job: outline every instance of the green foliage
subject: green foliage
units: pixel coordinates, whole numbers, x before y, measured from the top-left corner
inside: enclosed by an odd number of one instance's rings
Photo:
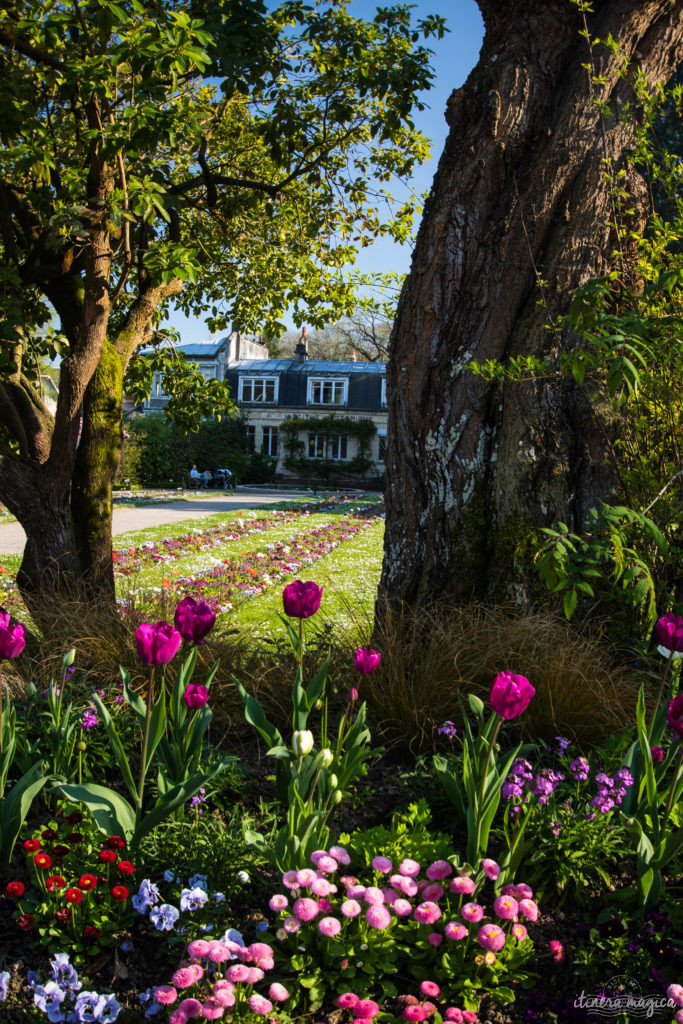
[[[158,486],[172,481],[180,487],[186,483],[189,469],[193,464],[212,470],[228,466],[240,483],[250,474],[252,461],[246,454],[246,437],[245,424],[242,418],[217,420],[211,419],[203,421],[195,432],[187,436],[160,413],[150,413],[145,416],[131,419],[126,425],[131,437],[124,444],[124,452],[131,441],[135,445],[139,459],[138,482],[145,486]],[[261,460],[256,460],[251,476],[257,476]],[[123,470],[119,470],[117,480],[123,481]]]
[[[207,812],[210,801],[206,802],[203,815],[197,817],[195,821],[167,819],[142,840],[139,855],[152,877],[158,878],[165,868],[171,868],[177,875],[189,877],[199,872],[207,875],[211,884],[229,896],[238,894],[244,887],[236,875],[241,871],[253,872],[257,858],[254,848],[244,845],[243,828],[253,823],[241,807],[231,807],[219,816]]]
[[[268,719],[260,703],[248,693],[237,679],[232,679],[244,704],[245,718],[268,745],[267,755],[277,760],[276,794],[286,813],[286,824],[279,830],[272,848],[264,837],[250,830],[245,831],[245,839],[282,871],[306,867],[313,851],[327,848],[330,841],[329,821],[354,781],[364,770],[365,763],[373,754],[369,746],[370,732],[366,725],[366,706],[364,702],[352,718],[350,702],[339,722],[336,737],[328,735],[328,700],[326,692],[329,652],[321,668],[305,687],[303,670],[305,650],[302,618],[298,634],[288,620],[281,616],[296,662],[294,685],[292,691],[292,741],[287,743],[278,729]],[[320,747],[315,750],[313,733],[307,728],[309,716],[315,710],[321,710]]]
[[[470,711],[476,722],[477,730],[476,736],[466,713],[462,711],[464,737],[462,749],[462,764],[458,771],[453,771],[448,759],[436,754],[433,759],[434,768],[441,783],[459,818],[467,822],[466,863],[472,871],[480,870],[480,861],[487,856],[490,834],[501,798],[501,790],[513,762],[522,751],[530,748],[520,744],[510,753],[502,754],[496,750],[496,740],[503,720],[495,711],[484,721],[484,702],[471,693],[468,698]],[[498,884],[502,885],[507,879],[508,865],[504,863]]]
[[[447,835],[430,830],[432,815],[427,801],[423,798],[394,813],[389,826],[378,825],[351,833],[341,833],[339,843],[347,849],[354,863],[369,868],[378,850],[396,865],[406,858],[415,860],[422,865],[448,857],[452,850],[452,842]]]
[[[162,821],[185,804],[235,759],[227,756],[208,772],[196,771],[190,775],[187,769],[196,764],[197,749],[201,753],[204,719],[189,738],[193,746],[178,751],[174,748],[178,730],[174,728],[170,743],[165,742],[168,719],[166,708],[165,686],[161,685],[156,702],[153,698],[153,677],[149,680],[146,704],[131,687],[129,674],[122,668],[124,698],[138,719],[142,735],[142,752],[137,783],[134,777],[130,761],[115,722],[99,696],[94,695],[93,700],[108,737],[111,750],[132,801],[132,805],[114,789],[92,782],[69,784],[61,783],[55,787],[67,799],[86,806],[101,829],[109,835],[121,834],[135,851],[140,841]],[[177,679],[171,699],[171,725],[175,727],[181,715],[177,708],[189,680],[189,669],[194,666],[193,653],[179,668],[180,684]],[[154,807],[145,813],[146,778],[158,747],[162,766],[158,778],[158,795]]]
[[[591,509],[584,534],[575,534],[562,522],[557,529],[544,528],[540,531],[546,538],[535,556],[536,567],[542,580],[553,594],[561,594],[564,613],[569,620],[580,607],[610,599],[623,605],[650,630],[656,618],[658,594],[653,573],[658,559],[666,560],[668,549],[665,537],[653,521],[629,508],[602,504],[599,511]]]
[[[641,772],[636,781],[637,789],[633,815],[622,814],[623,825],[631,837],[636,856],[637,888],[621,895],[626,903],[632,903],[635,894],[640,911],[651,910],[661,899],[664,886],[663,869],[680,856],[683,845],[683,824],[674,825],[671,814],[672,808],[677,807],[683,790],[683,745],[678,752],[672,744],[669,755],[656,770],[653,762],[651,748],[652,740],[658,738],[654,727],[659,713],[663,732],[665,707],[656,709],[649,727],[646,722],[644,694],[641,687],[636,714],[636,720],[641,768]]]

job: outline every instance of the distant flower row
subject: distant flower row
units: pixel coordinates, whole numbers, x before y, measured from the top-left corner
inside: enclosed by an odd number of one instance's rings
[[[268,587],[300,572],[337,548],[340,544],[371,526],[377,519],[365,518],[343,517],[333,522],[268,546],[265,551],[243,553],[234,558],[224,558],[223,563],[197,576],[182,577],[172,580],[164,578],[163,587],[165,591],[203,599],[217,611],[230,610],[237,599],[254,597],[264,592]]]

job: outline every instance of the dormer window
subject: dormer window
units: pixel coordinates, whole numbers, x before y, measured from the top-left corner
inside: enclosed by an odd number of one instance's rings
[[[348,378],[309,377],[308,381],[307,404],[312,405],[337,406],[343,406],[347,404],[348,392]]]
[[[255,377],[239,376],[239,393],[238,402],[244,403],[267,404],[276,404],[278,396],[278,377]]]

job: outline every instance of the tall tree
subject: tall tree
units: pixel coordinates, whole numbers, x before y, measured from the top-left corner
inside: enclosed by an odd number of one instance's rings
[[[402,239],[410,230],[412,205],[397,207],[389,221],[378,205],[380,182],[409,173],[429,148],[410,120],[417,92],[430,84],[429,51],[416,40],[444,30],[438,17],[413,24],[407,7],[386,7],[368,22],[351,17],[343,0],[324,0],[312,7],[286,0],[270,15],[262,0],[77,0],[70,5],[44,0],[16,0],[0,14],[0,249],[0,496],[28,533],[18,581],[25,597],[70,582],[113,600],[111,549],[111,484],[120,452],[123,378],[137,350],[148,343],[171,303],[190,313],[206,313],[211,330],[234,324],[277,334],[283,309],[292,307],[295,320],[321,324],[349,310],[350,294],[339,273],[362,241],[387,231]],[[51,417],[34,382],[39,358],[58,349],[62,356],[56,415]],[[225,387],[213,380],[191,406],[188,420],[232,407]],[[165,386],[187,397],[188,382],[168,371]],[[61,332],[57,340],[42,331],[53,307]],[[138,387],[149,366],[130,373]]]
[[[512,0],[511,4],[477,0],[486,24],[480,59],[464,86],[453,93],[447,107],[448,136],[421,225],[393,331],[388,376],[390,446],[387,463],[387,522],[381,592],[390,602],[512,595],[514,549],[533,527],[561,520],[580,530],[589,509],[614,494],[618,482],[608,453],[610,423],[581,387],[557,375],[503,387],[471,374],[467,364],[526,356],[555,357],[568,340],[556,324],[576,287],[592,276],[619,269],[614,302],[625,301],[633,281],[633,239],[644,226],[648,191],[629,159],[635,122],[621,114],[634,105],[634,76],[649,85],[666,80],[683,56],[683,0]]]

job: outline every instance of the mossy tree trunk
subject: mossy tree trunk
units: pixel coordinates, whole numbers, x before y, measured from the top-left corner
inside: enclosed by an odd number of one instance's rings
[[[97,369],[87,388],[83,410],[83,429],[78,449],[72,488],[71,503],[74,517],[80,570],[86,590],[101,601],[114,605],[115,597],[112,552],[112,486],[120,457],[122,438],[123,367],[121,358],[113,345],[107,340]]]
[[[591,54],[603,85],[592,85],[584,67],[591,59],[581,14],[566,0],[514,0],[509,4],[479,0],[486,31],[480,59],[464,86],[451,95],[445,116],[450,129],[424,215],[391,338],[388,383],[387,523],[380,600],[412,602],[510,596],[515,548],[534,527],[562,520],[580,529],[589,508],[614,495],[617,483],[608,445],[609,428],[600,412],[574,385],[556,378],[502,386],[481,381],[466,368],[470,361],[554,354],[567,340],[547,325],[566,311],[573,290],[586,279],[616,267],[628,277],[630,254],[613,255],[621,244],[609,225],[619,215],[605,181],[606,158],[633,196],[630,228],[642,228],[647,203],[644,185],[627,161],[633,131],[630,122],[600,112],[595,99],[609,103],[612,113],[634,98],[630,82],[638,69],[650,84],[665,80],[683,57],[683,0],[596,0],[587,16],[589,37],[613,38],[631,63],[626,78],[620,74],[621,56],[600,45]]]

